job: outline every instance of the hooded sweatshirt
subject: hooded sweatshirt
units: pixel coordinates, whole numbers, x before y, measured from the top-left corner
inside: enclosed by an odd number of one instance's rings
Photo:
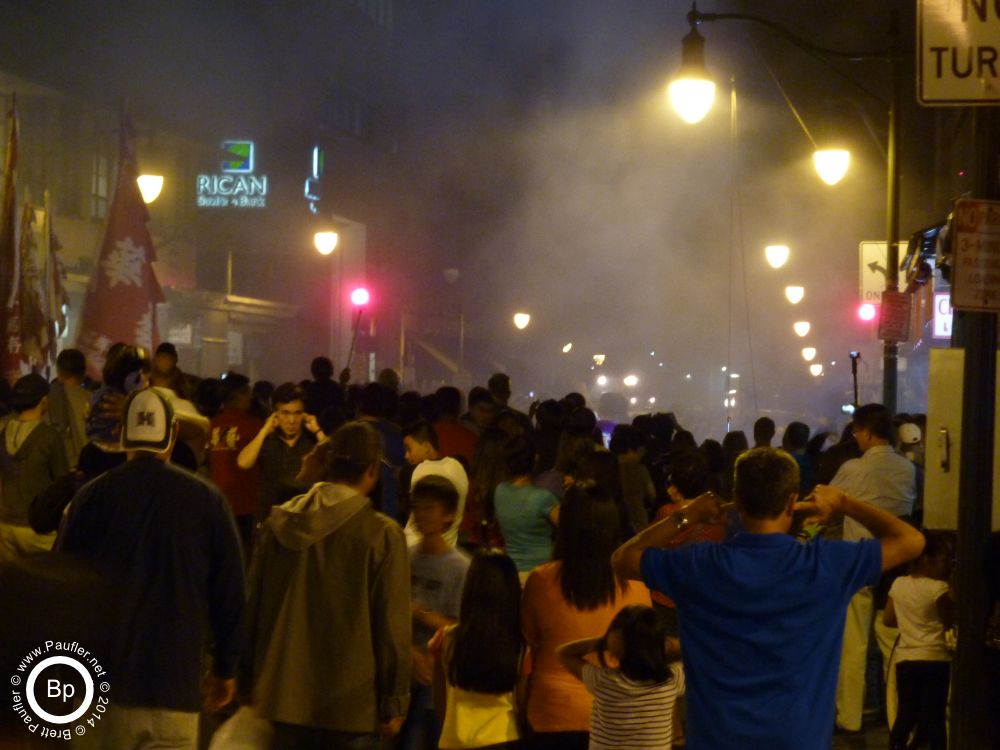
[[[380,722],[406,714],[409,699],[411,622],[409,560],[403,532],[396,522],[374,510],[368,498],[343,485],[319,482],[308,492],[272,509],[250,571],[249,646],[240,671],[241,689],[251,691],[257,714],[272,721],[342,732],[373,733]]]

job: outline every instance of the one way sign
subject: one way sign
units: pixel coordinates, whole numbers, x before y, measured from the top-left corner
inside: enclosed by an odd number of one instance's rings
[[[865,303],[880,304],[882,293],[885,289],[887,268],[887,243],[875,241],[861,241],[859,251],[860,302]],[[898,243],[899,257],[904,257],[905,249],[902,243]]]

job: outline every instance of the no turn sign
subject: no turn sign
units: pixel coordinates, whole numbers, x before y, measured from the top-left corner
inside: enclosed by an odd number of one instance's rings
[[[921,104],[932,106],[994,104],[1000,99],[1000,5],[986,0],[918,0],[918,97]]]

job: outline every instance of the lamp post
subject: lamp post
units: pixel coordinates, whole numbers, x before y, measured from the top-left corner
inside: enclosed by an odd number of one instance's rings
[[[341,303],[339,294],[342,277],[342,252],[338,257],[338,273],[336,277],[331,272],[329,297],[330,301],[329,343],[329,355],[332,362],[336,352],[337,336],[340,324],[339,315],[339,310]],[[315,233],[313,239],[315,248],[320,255],[327,256],[331,255],[339,244],[339,233],[332,229],[323,229]]]
[[[459,279],[461,271],[457,268],[448,268],[444,270],[444,278],[448,284],[456,289],[458,312],[459,333],[458,338],[458,351],[457,378],[461,381],[464,366],[465,332],[464,303],[462,296],[462,290],[455,285]]]
[[[899,138],[899,52],[897,24],[893,15],[889,33],[889,42],[883,50],[848,52],[826,48],[809,42],[778,23],[757,15],[740,13],[703,13],[694,6],[686,16],[691,30],[682,43],[682,66],[678,76],[670,85],[671,103],[686,94],[692,98],[674,105],[683,120],[697,123],[710,109],[714,85],[709,78],[704,62],[704,39],[696,29],[700,23],[731,20],[749,22],[762,26],[804,52],[828,65],[831,59],[878,60],[888,64],[890,75],[890,97],[888,103],[854,78],[831,66],[833,71],[888,109],[886,225],[887,248],[886,292],[899,291],[899,261],[897,243],[898,234],[899,190],[898,144]],[[897,378],[898,342],[885,340],[883,351],[883,403],[894,414],[897,406]]]

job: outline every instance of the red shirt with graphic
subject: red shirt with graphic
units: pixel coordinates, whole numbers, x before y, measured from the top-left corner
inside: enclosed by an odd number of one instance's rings
[[[224,409],[210,421],[208,452],[208,462],[211,480],[218,486],[228,500],[234,516],[253,515],[257,505],[259,471],[256,466],[249,470],[243,470],[237,464],[238,453],[257,435],[263,424],[260,420],[244,411],[230,407]]]

